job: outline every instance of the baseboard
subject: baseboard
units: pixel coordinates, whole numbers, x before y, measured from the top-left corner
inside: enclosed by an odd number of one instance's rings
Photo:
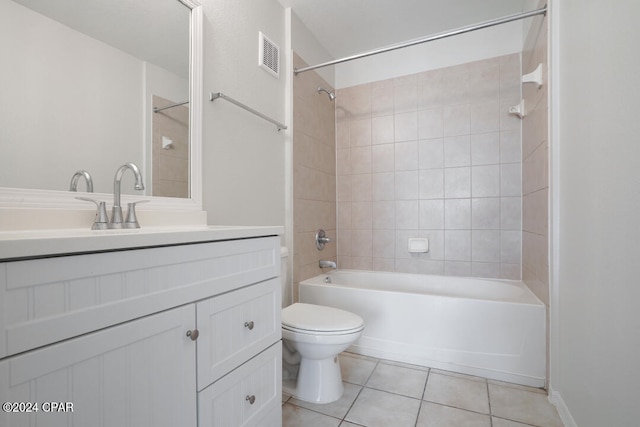
[[[550,387],[548,394],[548,399],[556,408],[563,423],[565,427],[578,427],[562,397],[559,392]]]

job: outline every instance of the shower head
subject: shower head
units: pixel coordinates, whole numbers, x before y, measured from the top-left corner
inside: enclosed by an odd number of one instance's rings
[[[318,87],[317,90],[318,93],[325,92],[329,97],[331,101],[335,100],[336,96],[334,92],[330,92],[324,88],[320,87]]]

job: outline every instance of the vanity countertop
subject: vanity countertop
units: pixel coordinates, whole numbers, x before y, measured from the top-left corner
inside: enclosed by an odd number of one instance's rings
[[[175,227],[149,227],[138,229],[103,230],[65,229],[46,230],[6,231],[0,232],[0,261],[15,260],[51,256],[161,246],[226,240],[281,235],[285,232],[283,226],[177,226]]]

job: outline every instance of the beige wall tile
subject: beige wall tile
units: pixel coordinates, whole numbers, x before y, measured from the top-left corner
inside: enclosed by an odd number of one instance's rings
[[[394,139],[396,142],[407,141],[413,141],[418,139],[418,116],[417,112],[404,112],[406,113],[394,114]]]
[[[352,219],[351,226],[352,230],[360,230],[364,229],[371,230],[373,227],[372,202],[368,201],[364,202],[352,202]]]
[[[372,226],[374,230],[395,230],[395,201],[374,201],[372,204]]]
[[[419,199],[440,199],[444,198],[444,169],[427,169],[419,171]]]
[[[381,85],[379,84],[372,84],[371,94],[372,92],[372,117],[387,115],[392,115],[394,112],[394,96],[393,87],[390,83]]]
[[[372,200],[379,201],[386,200],[391,201],[395,200],[395,172],[389,172],[387,173],[374,173],[372,176]]]
[[[372,137],[371,118],[357,118],[350,121],[350,147],[362,146],[366,146],[371,145]]]
[[[419,139],[427,139],[442,138],[444,135],[444,108],[430,108],[418,112],[418,135]]]
[[[444,147],[442,138],[438,138],[434,139],[422,140],[418,142],[419,156],[419,169],[444,168]]]
[[[350,172],[353,174],[370,174],[372,170],[372,152],[370,146],[366,146],[364,147],[352,147],[350,155]]]
[[[411,141],[409,142],[399,142],[395,144],[394,162],[396,171],[409,171],[418,169],[418,145],[417,141]]]
[[[400,84],[394,86],[394,113],[398,114],[399,113],[417,111],[417,102],[418,98],[417,93],[417,86],[415,82],[411,82]]]
[[[448,137],[444,138],[444,167],[458,167],[471,165],[471,148],[470,135],[460,135],[462,136]]]
[[[395,147],[393,143],[389,144],[384,144],[372,146],[372,173],[381,172],[393,172],[395,169]]]
[[[337,199],[348,199],[350,205],[352,183],[350,178],[351,168],[351,123],[344,115],[340,117],[335,110],[336,104],[340,104],[344,112],[351,104],[363,109],[361,102],[356,93],[353,100],[349,91],[339,92],[340,97],[335,103],[317,95],[316,89],[319,85],[330,91],[334,89],[315,73],[304,73],[302,78],[294,79],[293,188],[294,195],[293,206],[294,232],[293,254],[294,297],[297,301],[297,282],[321,273],[318,263],[319,259],[337,259],[338,244],[328,244],[321,253],[315,246],[315,234],[318,228],[324,228],[330,236],[335,237],[337,233]],[[355,127],[361,138],[353,145],[366,144],[366,123],[358,122]],[[341,204],[342,221],[346,221],[347,213]],[[294,61],[302,67],[304,62],[294,54]],[[344,147],[339,149],[336,154],[336,147]]]
[[[385,116],[379,116],[371,118],[371,133],[372,131],[371,140],[372,144],[377,144],[394,143],[394,115],[387,115]]]
[[[457,105],[444,107],[443,119],[444,127],[444,137],[450,136],[465,135],[470,134],[470,104],[463,104],[461,105]]]
[[[517,279],[521,277],[522,231],[522,156],[521,121],[507,113],[507,108],[517,103],[520,96],[520,54],[515,54],[340,90],[349,99],[337,106],[346,110],[336,112],[337,123],[347,122],[349,126],[337,127],[337,142],[338,255],[341,268],[371,268],[382,270],[489,277]],[[408,237],[425,236],[430,239],[430,251],[425,254],[409,254],[406,247]],[[540,140],[541,131],[532,129],[531,133]],[[346,133],[349,140],[349,151],[345,149]]]

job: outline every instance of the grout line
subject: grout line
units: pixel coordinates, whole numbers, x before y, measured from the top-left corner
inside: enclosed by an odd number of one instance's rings
[[[431,373],[431,369],[430,367],[427,371],[427,375],[421,398],[420,399],[420,404],[416,417],[415,427],[417,427],[418,422],[423,404],[426,393],[426,389],[429,379]]]
[[[489,413],[490,427],[493,427],[493,420],[492,411],[491,398],[489,388],[489,383],[486,379],[485,382],[485,387],[486,385],[488,403]]]
[[[363,386],[361,386],[361,387],[357,394],[355,398],[345,413],[341,420],[341,424],[347,420],[346,419],[346,418],[358,399],[365,387]],[[347,421],[347,422],[351,422],[349,421]]]
[[[380,363],[382,359],[376,358],[375,359],[375,365],[370,374],[367,378],[362,385],[358,384],[361,387],[355,398],[343,417],[341,421],[341,424],[346,421],[346,418],[358,399],[360,395],[364,389],[369,380],[373,374],[373,373]],[[345,381],[343,380],[343,382],[347,382]],[[349,383],[352,384],[354,383]]]

